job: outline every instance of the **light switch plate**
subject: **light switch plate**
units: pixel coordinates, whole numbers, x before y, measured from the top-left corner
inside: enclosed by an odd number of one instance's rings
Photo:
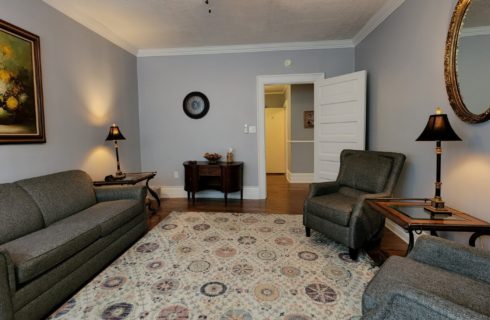
[[[256,133],[256,126],[249,126],[249,133]]]

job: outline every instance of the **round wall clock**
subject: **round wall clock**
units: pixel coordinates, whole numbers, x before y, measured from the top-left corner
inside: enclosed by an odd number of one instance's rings
[[[186,115],[193,119],[199,119],[205,116],[209,110],[209,101],[207,97],[203,93],[199,92],[191,92],[184,98],[183,103],[183,109]]]

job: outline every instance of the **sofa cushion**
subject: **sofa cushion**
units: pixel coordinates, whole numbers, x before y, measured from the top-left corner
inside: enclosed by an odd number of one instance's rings
[[[378,307],[383,301],[387,292],[392,288],[398,286],[409,286],[468,308],[480,313],[490,315],[490,284],[472,279],[461,275],[415,261],[411,259],[398,257],[395,256],[388,259],[369,284],[364,293],[363,298],[363,308],[369,310]]]
[[[28,194],[21,188],[14,184],[0,184],[0,245],[40,229],[44,228],[44,222],[42,214],[36,204]]]
[[[343,226],[348,226],[353,208],[357,202],[357,198],[348,196],[340,193],[334,193],[315,197],[305,200],[305,211],[311,214]]]
[[[384,189],[393,166],[393,159],[388,157],[372,154],[358,152],[360,153],[347,153],[342,161],[342,164],[339,176],[341,185],[356,189],[362,190],[371,193],[381,193]]]
[[[55,225],[59,223],[83,223],[87,221],[94,224],[99,225],[101,232],[101,236],[106,236],[132,219],[143,212],[144,207],[141,201],[133,200],[117,200],[113,201],[109,201],[101,202],[54,224]]]
[[[50,225],[55,222],[60,220],[89,207],[96,203],[96,198],[91,179],[86,172],[76,170],[72,170],[19,181],[16,183],[20,186],[32,197],[40,209],[46,225]]]
[[[0,246],[0,250],[6,250],[10,255],[15,265],[17,282],[21,284],[31,280],[69,258],[95,241],[100,237],[100,229],[97,224],[87,221],[84,223],[59,223],[29,234],[25,236],[6,243]]]

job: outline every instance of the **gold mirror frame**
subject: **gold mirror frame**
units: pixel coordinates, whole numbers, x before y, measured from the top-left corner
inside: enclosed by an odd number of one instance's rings
[[[484,112],[480,114],[475,114],[469,111],[462,98],[457,78],[457,53],[459,36],[463,21],[466,11],[471,3],[471,0],[459,0],[454,10],[449,29],[446,43],[445,66],[445,76],[446,88],[451,106],[459,118],[465,122],[474,123],[479,123],[484,122],[490,119],[490,107]]]

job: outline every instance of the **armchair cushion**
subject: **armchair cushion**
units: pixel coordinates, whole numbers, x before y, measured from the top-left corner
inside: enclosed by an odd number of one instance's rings
[[[410,258],[429,265],[467,276],[476,280],[484,281],[490,285],[490,252],[481,250],[448,240],[436,237],[432,237],[427,235],[422,235],[417,240],[417,246],[410,252],[409,257]]]
[[[345,153],[344,156],[339,174],[339,181],[342,186],[346,186],[351,188],[365,191],[369,193],[379,193],[384,190],[391,172],[393,164],[393,158],[365,153],[357,152],[355,153]]]
[[[357,202],[357,198],[348,196],[341,193],[333,193],[319,196],[318,196],[305,200],[305,211],[311,214],[343,226],[348,226],[353,208]]]
[[[363,296],[363,310],[370,310],[383,306],[385,299],[390,298],[390,293],[393,288],[404,287],[411,287],[426,294],[436,296],[458,305],[464,306],[479,313],[490,315],[490,285],[487,283],[479,281],[444,270],[410,259],[395,256],[388,259],[369,284]]]

